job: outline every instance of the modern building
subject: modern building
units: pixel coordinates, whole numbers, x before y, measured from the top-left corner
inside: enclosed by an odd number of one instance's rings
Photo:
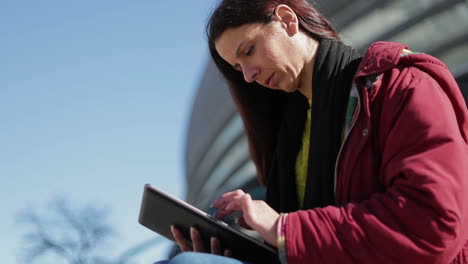
[[[362,52],[373,41],[384,40],[407,43],[413,51],[429,53],[443,60],[448,66],[461,85],[463,90],[468,91],[468,0],[315,0],[318,7],[336,26],[345,42]],[[186,199],[200,208],[207,209],[214,198],[223,193],[239,187],[254,193],[259,198],[263,197],[264,189],[257,184],[255,177],[255,167],[249,158],[247,141],[244,134],[242,122],[236,111],[226,86],[213,64],[208,63],[194,102],[187,134],[185,165],[187,188]]]

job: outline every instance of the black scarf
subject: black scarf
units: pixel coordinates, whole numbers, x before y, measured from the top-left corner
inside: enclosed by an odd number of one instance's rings
[[[354,50],[340,42],[331,40],[321,40],[314,65],[313,81],[312,110],[310,144],[307,179],[303,207],[299,209],[296,190],[295,163],[302,141],[306,115],[309,105],[305,96],[298,92],[288,94],[288,102],[279,133],[271,169],[268,176],[267,195],[267,203],[279,212],[291,212],[300,209],[310,209],[334,204],[334,174],[336,159],[341,143],[342,132],[348,99],[353,78],[361,59]]]

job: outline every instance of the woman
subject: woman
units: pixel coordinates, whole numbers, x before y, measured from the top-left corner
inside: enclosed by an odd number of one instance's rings
[[[336,33],[327,21],[305,0],[223,0],[213,14],[208,25],[209,47],[213,60],[230,85],[232,95],[245,124],[251,155],[256,165],[259,179],[267,188],[267,202],[252,200],[250,195],[238,190],[223,195],[212,204],[218,210],[215,216],[221,218],[235,211],[242,211],[245,224],[258,232],[268,243],[277,247],[280,261],[287,263],[468,263],[468,195],[468,118],[466,105],[455,81],[444,64],[429,55],[413,53],[403,44],[381,42],[373,43],[362,57],[339,41]],[[219,241],[212,239],[211,249],[202,248],[197,230],[192,230],[192,243],[186,242],[176,229],[173,234],[182,250],[229,254],[222,251]],[[193,253],[187,256],[192,262],[201,258],[205,263],[240,263],[227,257]],[[172,262],[184,263],[183,254]]]

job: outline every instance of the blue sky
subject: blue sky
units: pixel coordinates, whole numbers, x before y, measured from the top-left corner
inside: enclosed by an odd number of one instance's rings
[[[142,190],[145,183],[151,183],[181,198],[184,192],[183,169],[184,146],[190,110],[195,93],[208,59],[204,30],[206,20],[216,0],[179,1],[169,0],[144,0],[140,1],[100,0],[61,1],[57,0],[31,1],[18,0],[12,1],[0,0],[0,174],[1,182],[0,255],[3,263],[18,263],[24,226],[17,224],[16,214],[27,207],[42,208],[55,195],[64,195],[77,205],[92,203],[110,208],[110,222],[117,231],[117,242],[112,245],[116,256],[125,249],[154,236],[152,232],[139,225],[137,219]],[[155,250],[139,258],[139,264],[161,257],[162,250]]]

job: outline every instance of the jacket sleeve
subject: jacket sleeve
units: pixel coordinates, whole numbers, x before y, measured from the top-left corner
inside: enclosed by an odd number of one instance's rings
[[[409,67],[405,68],[401,82],[385,92],[385,105],[381,115],[383,124],[378,126],[386,128],[380,168],[377,176],[382,179],[384,191],[373,194],[366,200],[341,206],[332,206],[289,213],[284,225],[288,263],[355,263],[450,263],[464,245],[467,235],[468,156],[468,149],[464,136],[466,132],[456,117],[455,110],[446,92],[437,81],[418,69]]]

